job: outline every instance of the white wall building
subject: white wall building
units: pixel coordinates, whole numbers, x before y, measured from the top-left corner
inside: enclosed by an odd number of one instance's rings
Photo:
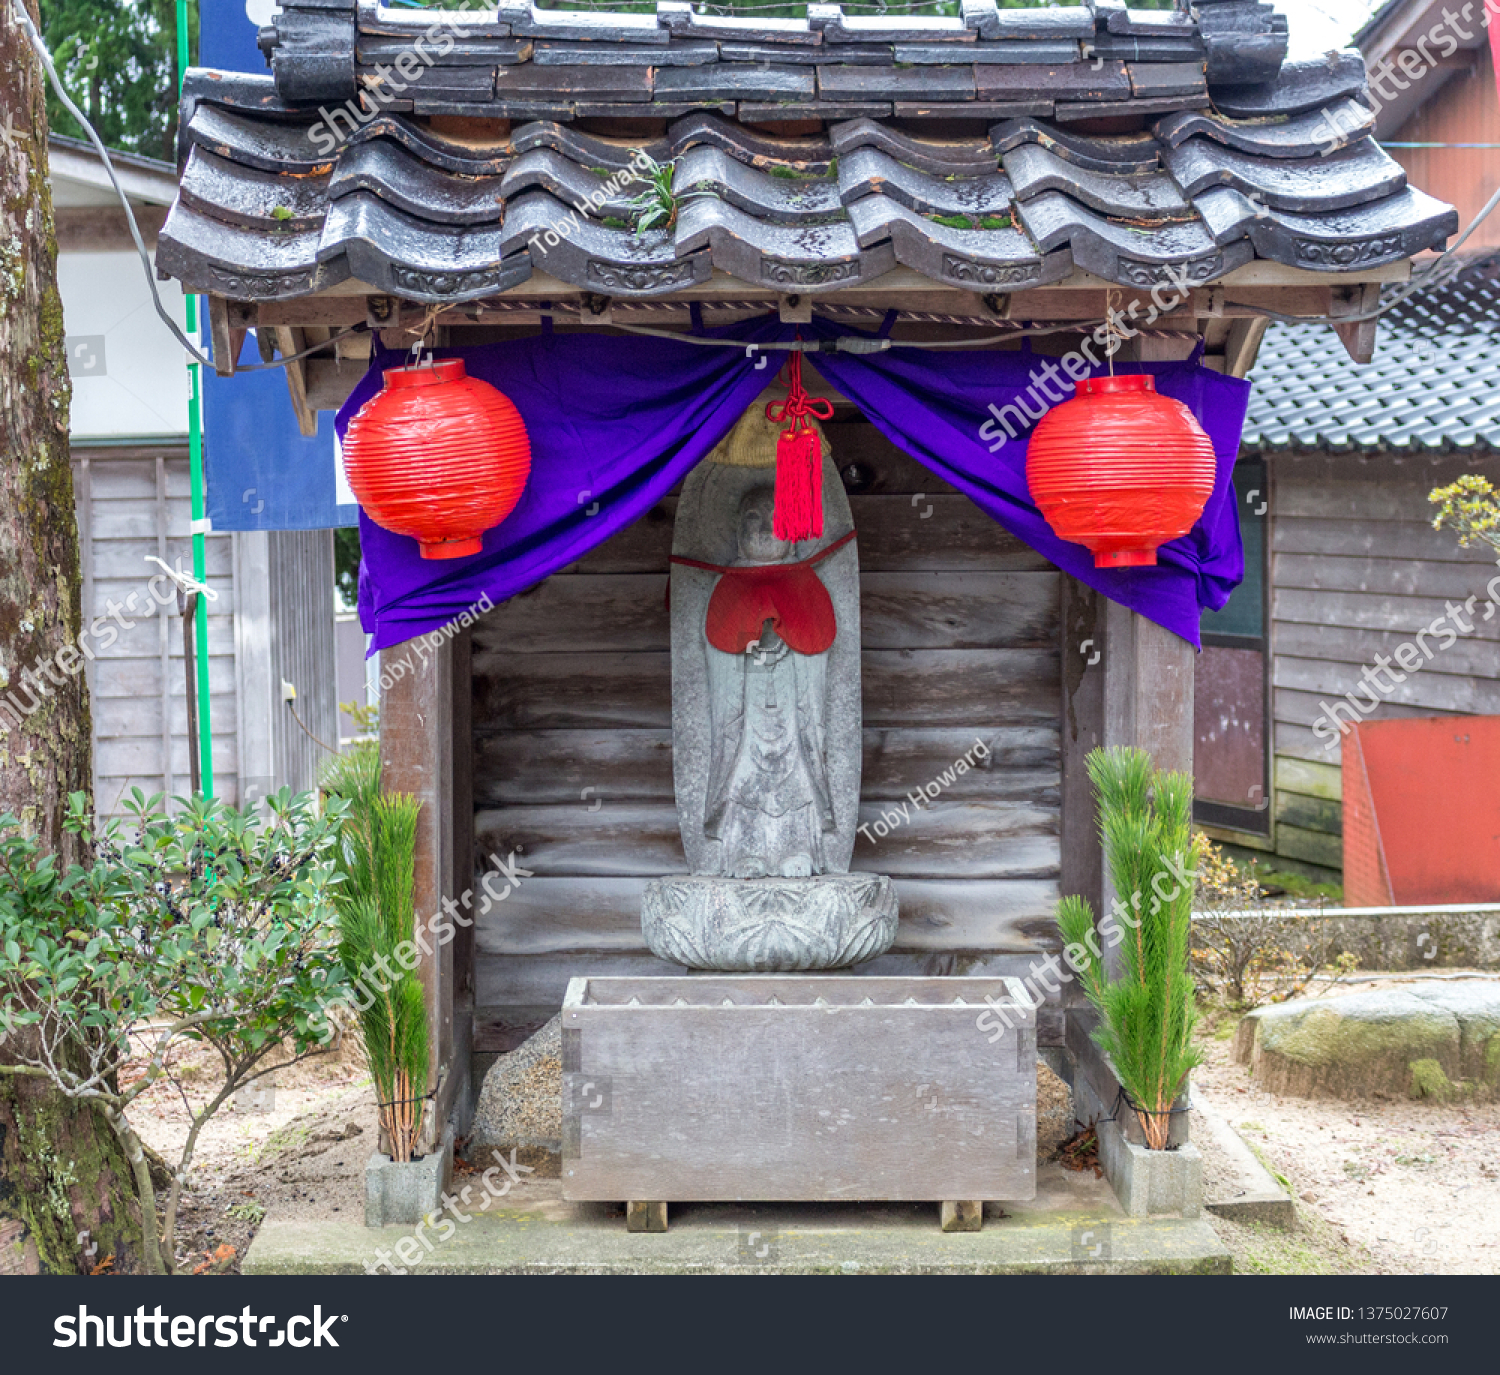
[[[73,392],[70,430],[81,544],[84,622],[117,606],[134,625],[89,664],[96,805],[102,814],[116,814],[130,788],[184,795],[190,788],[183,629],[174,605],[159,609],[146,589],[158,559],[192,571],[187,369],[183,350],[155,313],[147,280],[104,166],[90,145],[55,135],[48,145],[59,252],[58,271]],[[307,734],[338,747],[332,532],[212,532],[206,538],[207,582],[219,595],[209,604],[208,641],[215,795],[235,805],[283,786],[309,788],[326,754]],[[176,171],[166,162],[116,153],[112,157],[150,250],[176,190]],[[176,282],[157,282],[163,302],[181,324],[186,311]],[[283,697],[282,680],[295,684],[298,724]]]

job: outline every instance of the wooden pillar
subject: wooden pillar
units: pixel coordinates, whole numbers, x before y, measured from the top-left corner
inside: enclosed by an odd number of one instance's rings
[[[1187,642],[1069,577],[1062,578],[1062,819],[1061,892],[1085,897],[1099,915],[1111,896],[1100,840],[1093,792],[1086,770],[1087,755],[1098,746],[1133,746],[1147,749],[1159,768],[1193,772],[1195,651]],[[1194,338],[1143,334],[1127,345],[1121,357],[1128,361],[1164,361],[1188,358],[1195,346]]]
[[[1193,773],[1195,650],[1187,641],[1070,578],[1063,579],[1062,819],[1061,893],[1084,896],[1100,916],[1115,898],[1099,838],[1095,800],[1086,767],[1087,756],[1096,747],[1135,747],[1147,750],[1159,769]],[[1082,1002],[1076,991],[1068,1005]]]
[[[1106,599],[1106,651],[1101,665],[1104,671],[1104,745],[1142,748],[1152,755],[1158,769],[1192,772],[1194,740],[1194,676],[1197,652],[1188,642],[1146,618]]]
[[[413,795],[421,804],[417,827],[414,897],[417,924],[425,924],[440,910],[443,897],[454,895],[453,786],[453,641],[436,647],[401,644],[381,651],[382,674],[391,685],[382,693],[380,726],[383,791]],[[436,1090],[417,1151],[425,1153],[440,1141],[457,1089],[454,1052],[453,943],[441,945],[430,938],[431,954],[421,953],[418,969],[428,1010],[430,1052],[428,1091]]]
[[[471,630],[467,627],[455,635],[451,643],[452,760],[451,825],[453,871],[451,892],[458,897],[475,883],[475,838],[473,788],[473,741],[472,718],[473,699]],[[451,1002],[454,1065],[455,1099],[459,1109],[458,1136],[467,1136],[471,1127],[475,1094],[471,1078],[471,1058],[473,1043],[474,970],[476,946],[476,927],[460,927],[452,945]]]
[[[1105,743],[1105,681],[1104,654],[1107,631],[1107,599],[1075,578],[1062,577],[1062,663],[1061,892],[1066,896],[1083,896],[1098,914],[1103,903],[1102,860],[1092,789],[1086,770],[1087,755]]]

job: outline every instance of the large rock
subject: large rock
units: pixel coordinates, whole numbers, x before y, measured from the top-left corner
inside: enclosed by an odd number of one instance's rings
[[[1039,1161],[1050,1160],[1061,1146],[1074,1135],[1075,1116],[1071,1088],[1040,1058],[1037,1065],[1037,1156]]]
[[[516,1151],[516,1163],[529,1165],[539,1176],[560,1177],[562,1124],[561,1014],[513,1051],[498,1058],[485,1076],[476,1109],[466,1156],[472,1163],[486,1162],[492,1151],[499,1150],[508,1160],[512,1148]]]
[[[1304,1000],[1257,1009],[1241,1021],[1235,1040],[1235,1058],[1249,1066],[1256,1081],[1272,1092],[1294,1096],[1342,1098],[1427,1096],[1442,1097],[1492,1093],[1500,1084],[1500,980],[1424,981],[1366,990],[1338,997]]]

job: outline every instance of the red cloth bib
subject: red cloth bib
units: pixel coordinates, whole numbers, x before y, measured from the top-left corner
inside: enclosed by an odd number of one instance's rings
[[[728,568],[673,556],[672,563],[717,572],[722,575],[711,596],[706,617],[706,635],[712,645],[724,652],[742,654],[761,636],[764,623],[770,620],[776,633],[795,652],[806,655],[821,654],[833,645],[837,632],[836,614],[828,591],[813,567],[855,538],[854,530],[818,553],[797,563]]]

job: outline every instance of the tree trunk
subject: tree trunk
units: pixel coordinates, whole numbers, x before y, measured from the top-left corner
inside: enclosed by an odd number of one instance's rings
[[[11,813],[66,864],[77,847],[62,827],[69,792],[90,790],[91,725],[82,656],[76,648],[80,632],[80,564],[68,438],[70,392],[56,273],[56,243],[48,173],[45,75],[7,1],[0,10],[0,184],[0,492],[0,784],[0,815]],[[97,1243],[96,1261],[113,1251],[120,1269],[139,1253],[140,1230],[128,1162],[105,1120],[88,1107],[72,1105],[35,1081],[0,1079],[0,1270],[74,1272],[90,1268],[89,1248]],[[25,1],[35,23],[36,0]]]

